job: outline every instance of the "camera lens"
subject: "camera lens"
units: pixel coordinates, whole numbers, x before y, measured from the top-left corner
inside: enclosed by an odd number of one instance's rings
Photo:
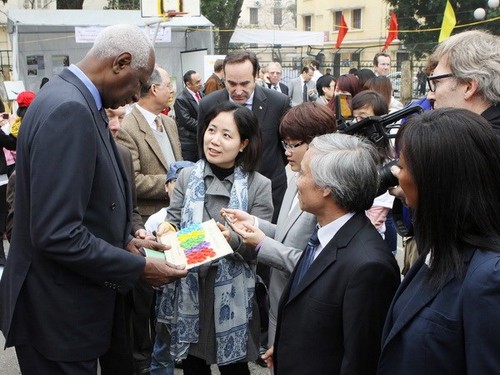
[[[400,183],[398,180],[392,173],[390,169],[393,165],[397,165],[399,160],[393,160],[380,168],[379,173],[380,178],[378,191],[377,196],[381,195],[385,193],[389,187],[396,186]]]

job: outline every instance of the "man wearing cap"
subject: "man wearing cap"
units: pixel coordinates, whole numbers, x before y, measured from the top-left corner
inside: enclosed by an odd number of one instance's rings
[[[174,121],[160,112],[167,106],[172,89],[170,78],[166,70],[156,66],[150,78],[141,87],[141,97],[130,113],[123,120],[121,129],[117,135],[117,141],[125,146],[131,151],[134,167],[136,187],[139,211],[144,221],[151,215],[163,207],[168,205],[168,198],[164,188],[165,178],[170,164],[178,160],[182,160],[181,146],[176,125]]]

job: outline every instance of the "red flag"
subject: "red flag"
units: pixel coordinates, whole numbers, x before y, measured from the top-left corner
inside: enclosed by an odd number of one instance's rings
[[[349,30],[344,17],[342,13],[341,17],[341,21],[340,26],[338,32],[336,46],[334,46],[338,49],[341,45],[344,38],[348,31]]]
[[[392,41],[398,37],[398,24],[396,16],[394,12],[394,10],[391,14],[391,18],[389,27],[388,31],[388,35],[386,41],[383,51],[387,50]]]

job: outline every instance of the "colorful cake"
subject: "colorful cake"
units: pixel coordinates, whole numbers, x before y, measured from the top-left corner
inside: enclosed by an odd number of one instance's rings
[[[176,265],[183,265],[188,269],[194,268],[206,263],[211,262],[219,258],[233,253],[233,251],[222,234],[215,221],[212,219],[200,224],[191,225],[177,232],[174,227],[159,238],[160,242],[170,247],[169,251],[161,252],[145,248],[146,256],[162,259]]]
[[[177,232],[177,239],[187,259],[187,264],[191,264],[202,263],[207,260],[216,256],[216,252],[212,248],[210,243],[206,239],[206,232],[204,228],[201,224],[193,224]]]

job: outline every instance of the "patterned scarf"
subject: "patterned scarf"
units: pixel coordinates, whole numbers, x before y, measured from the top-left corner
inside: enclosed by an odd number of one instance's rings
[[[245,261],[237,261],[230,257],[219,259],[214,288],[214,312],[217,353],[217,365],[224,365],[244,360],[246,356],[249,333],[248,328],[249,322],[252,318],[252,302],[255,286],[255,276],[253,271]],[[198,271],[195,267],[189,272],[187,277],[164,287],[158,313],[158,321],[166,324],[171,335],[170,352],[175,360],[187,358],[190,343],[198,343],[199,333],[199,294]],[[181,229],[190,225],[202,222],[206,187],[204,180],[205,160],[199,160],[191,172],[189,179],[182,210]],[[228,207],[240,209],[246,211],[248,207],[248,174],[237,166],[234,171],[234,181],[231,191]]]

